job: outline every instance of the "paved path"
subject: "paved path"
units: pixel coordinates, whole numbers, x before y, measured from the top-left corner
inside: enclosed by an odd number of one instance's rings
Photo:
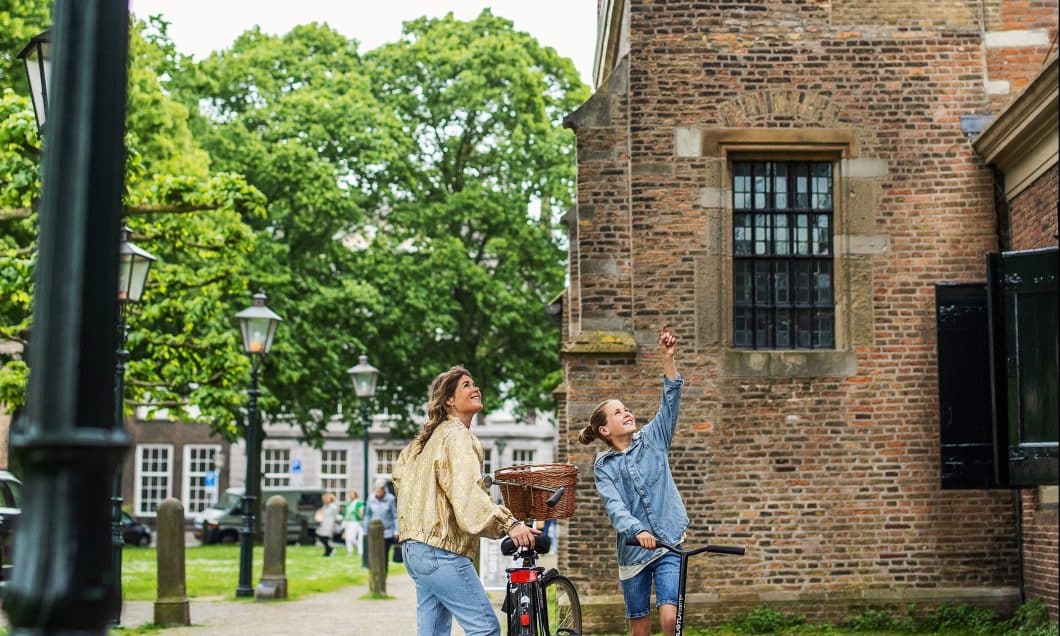
[[[158,634],[162,636],[192,636],[250,634],[257,636],[303,635],[312,636],[416,636],[415,606],[415,587],[407,574],[392,574],[387,578],[387,593],[395,598],[387,600],[361,600],[368,592],[367,584],[347,587],[333,592],[306,595],[294,601],[265,602],[199,599],[191,599],[190,614],[192,626],[166,629]],[[153,621],[153,601],[128,601],[123,605],[122,626],[134,627]],[[490,594],[499,617],[500,592]],[[465,634],[454,622],[453,635]]]

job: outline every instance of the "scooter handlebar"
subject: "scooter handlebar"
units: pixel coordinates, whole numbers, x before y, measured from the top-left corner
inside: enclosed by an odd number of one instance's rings
[[[730,546],[708,545],[688,551],[685,551],[680,548],[658,540],[656,538],[656,546],[666,549],[678,555],[685,553],[690,555],[705,552],[738,555],[745,555],[745,548],[741,546]],[[629,537],[625,540],[625,544],[631,546],[640,546],[639,541],[634,537]]]

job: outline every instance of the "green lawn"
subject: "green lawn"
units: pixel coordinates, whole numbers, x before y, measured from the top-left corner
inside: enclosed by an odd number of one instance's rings
[[[287,573],[289,598],[297,598],[306,594],[329,591],[349,585],[366,583],[367,571],[362,569],[360,558],[347,556],[344,550],[337,550],[331,558],[322,558],[322,548],[318,546],[287,546]],[[218,545],[202,546],[196,545],[187,547],[185,564],[187,593],[189,598],[221,597],[235,599],[239,568],[239,545]],[[157,580],[155,548],[126,547],[123,551],[123,598],[130,600],[155,600]],[[256,585],[260,579],[263,551],[261,546],[255,546],[252,585]],[[391,563],[389,573],[404,573],[403,566]]]

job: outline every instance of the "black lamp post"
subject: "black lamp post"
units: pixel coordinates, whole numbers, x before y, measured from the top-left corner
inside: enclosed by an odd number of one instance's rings
[[[124,133],[128,54],[128,2],[116,0],[55,0],[54,50],[32,45],[22,59],[35,59],[46,80],[51,65],[53,83],[36,103],[38,119],[46,115],[48,142],[44,145],[33,319],[28,363],[31,370],[24,410],[11,429],[11,447],[23,457],[24,484],[22,512],[16,532],[13,569],[3,591],[3,606],[13,634],[72,634],[103,636],[114,612],[110,499],[117,467],[131,443],[126,430],[115,422],[116,325],[120,309],[115,297],[124,176]]]
[[[253,296],[253,305],[237,314],[240,325],[244,351],[250,358],[252,365],[252,384],[248,391],[249,401],[248,423],[245,436],[247,461],[242,514],[239,578],[236,596],[243,597],[253,596],[254,592],[251,586],[253,550],[253,533],[258,484],[258,470],[259,452],[257,446],[258,423],[257,402],[260,393],[258,389],[258,377],[261,364],[271,348],[276,328],[281,318],[265,306],[266,295],[259,292]]]
[[[363,431],[363,501],[367,504],[369,490],[368,471],[370,422],[369,411],[369,400],[374,397],[379,374],[379,370],[367,363],[367,354],[360,354],[359,363],[347,370],[351,378],[355,394],[361,401],[361,411]]]
[[[127,313],[129,304],[140,303],[151,265],[157,258],[130,242],[131,230],[124,226],[120,230],[118,303],[117,340],[115,374],[115,429],[121,429],[123,425],[124,380],[125,366],[129,353],[125,348],[127,333]],[[113,582],[116,587],[117,608],[112,620],[114,625],[120,624],[122,555],[123,544],[122,509],[122,461],[116,467],[112,498],[112,551]]]
[[[50,28],[32,38],[28,44],[16,55],[23,60],[26,69],[39,135],[43,135],[51,95],[50,88],[51,68],[52,62],[50,46]]]

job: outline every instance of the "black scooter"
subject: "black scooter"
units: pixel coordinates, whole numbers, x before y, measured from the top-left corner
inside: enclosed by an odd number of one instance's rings
[[[675,636],[683,636],[683,617],[685,601],[686,581],[689,558],[696,555],[706,552],[724,554],[745,555],[745,547],[729,546],[707,545],[687,551],[683,550],[679,547],[662,542],[656,539],[656,545],[680,556],[680,577],[676,621]],[[626,538],[625,544],[632,546],[640,546],[636,538]]]

